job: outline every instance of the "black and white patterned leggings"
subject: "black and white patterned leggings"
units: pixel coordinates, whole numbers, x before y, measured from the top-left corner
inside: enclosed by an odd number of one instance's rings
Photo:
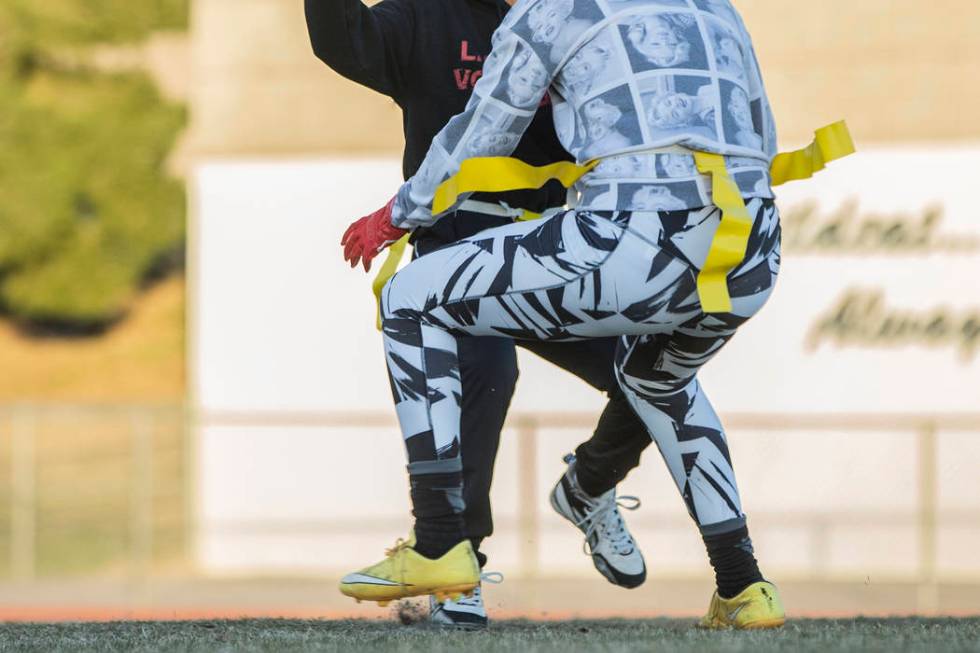
[[[559,341],[622,335],[615,364],[618,381],[660,450],[693,518],[706,535],[729,532],[745,524],[724,428],[697,380],[697,373],[766,302],[774,286],[780,263],[779,213],[771,200],[753,199],[747,206],[755,222],[744,262],[728,277],[734,311],[727,314],[704,314],[699,303],[695,281],[721,216],[717,207],[661,213],[571,211],[543,221],[494,228],[416,259],[389,282],[381,299],[386,358],[397,411],[405,439],[411,476],[439,475],[448,479],[460,469],[459,440],[461,386],[456,349],[456,337],[491,336]],[[461,493],[449,483],[440,487],[453,511],[462,511]]]

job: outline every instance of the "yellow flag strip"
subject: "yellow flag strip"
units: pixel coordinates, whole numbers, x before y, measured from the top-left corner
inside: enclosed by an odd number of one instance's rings
[[[380,299],[384,287],[397,271],[407,246],[410,236],[407,234],[390,246],[385,260],[372,284],[372,290],[377,301],[376,327],[380,332],[381,328]]]
[[[703,310],[707,313],[731,312],[731,301],[727,286],[727,275],[744,260],[752,223],[739,189],[728,173],[723,156],[701,152],[693,152],[699,172],[712,176],[713,203],[722,210],[722,220],[712,242],[705,265],[698,278],[698,288]],[[563,162],[537,167],[509,157],[484,157],[465,160],[457,173],[437,188],[431,212],[438,214],[450,209],[463,194],[474,192],[501,192],[539,188],[551,180],[559,180],[567,189],[597,165],[595,161],[582,166],[569,162]],[[770,169],[773,187],[792,181],[807,179],[824,168],[826,164],[854,153],[856,149],[845,121],[839,121],[815,131],[815,140],[804,149],[776,155]],[[375,296],[380,300],[381,291],[397,270],[409,240],[406,236],[393,245],[372,286]],[[523,219],[535,219],[536,215],[527,211]]]
[[[728,274],[741,263],[744,258],[753,223],[737,185],[728,173],[723,155],[695,152],[695,161],[700,173],[711,175],[713,203],[720,209],[722,214],[720,223],[712,241],[706,261],[697,279],[697,288],[704,313],[731,313],[732,306],[727,283]]]
[[[457,174],[444,182],[437,188],[432,207],[432,214],[437,215],[451,208],[462,194],[474,192],[488,192],[488,193],[540,188],[552,180],[559,180],[567,189],[599,163],[594,162],[581,166],[571,162],[560,162],[540,167],[532,166],[516,159],[505,157],[484,157],[469,159],[463,162]]]
[[[793,181],[811,178],[815,173],[824,169],[827,163],[853,154],[857,151],[845,121],[840,121],[815,131],[815,139],[810,145],[803,149],[777,155],[773,160],[770,171],[773,185],[777,186]]]

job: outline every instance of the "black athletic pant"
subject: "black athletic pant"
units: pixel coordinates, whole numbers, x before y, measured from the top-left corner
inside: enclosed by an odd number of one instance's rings
[[[479,551],[481,541],[493,533],[492,511],[489,494],[502,430],[519,375],[515,341],[496,337],[459,338],[458,349],[463,395],[461,411],[461,453],[463,468],[465,510],[463,516],[466,536],[472,541],[482,566],[487,559]],[[652,442],[642,421],[638,418],[620,389],[615,377],[615,356],[618,338],[604,338],[574,342],[521,341],[516,344],[578,377],[607,396],[609,400],[590,439],[576,449],[578,479],[584,490],[594,497],[616,486],[639,464],[641,454]],[[434,239],[415,242],[415,255],[423,255],[445,244]]]

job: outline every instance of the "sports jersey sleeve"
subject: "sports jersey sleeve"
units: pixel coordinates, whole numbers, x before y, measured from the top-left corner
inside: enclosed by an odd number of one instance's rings
[[[549,58],[540,56],[532,46],[529,39],[522,38],[515,29],[519,19],[527,13],[512,11],[494,35],[492,52],[484,63],[483,75],[477,84],[464,112],[452,118],[434,140],[420,169],[399,191],[393,210],[392,222],[395,226],[406,229],[428,226],[436,222],[440,216],[432,214],[431,207],[438,186],[457,172],[464,160],[477,157],[508,156],[515,150],[523,134],[529,126],[550,85],[556,66]],[[463,194],[453,207],[443,213],[449,213],[468,197]],[[521,5],[533,9],[536,1]]]
[[[774,114],[770,104],[761,73],[761,69],[751,36],[741,16],[737,12],[733,15],[736,17],[743,42],[748,45],[745,51],[743,65],[748,74],[748,90],[750,98],[758,98],[761,106],[760,126],[762,141],[762,149],[770,160],[777,155],[778,149],[776,124]]]
[[[406,0],[386,0],[369,8],[359,0],[305,0],[306,21],[313,51],[318,58],[339,74],[351,80],[397,100],[407,87],[406,73],[412,51],[415,29],[415,15],[411,3]]]

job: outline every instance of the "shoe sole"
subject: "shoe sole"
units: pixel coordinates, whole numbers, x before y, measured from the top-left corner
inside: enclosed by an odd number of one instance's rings
[[[703,630],[759,630],[776,629],[784,626],[786,622],[786,618],[779,618],[768,620],[755,622],[741,626],[736,626],[733,624],[728,624],[715,621],[710,623],[699,623],[697,627]]]
[[[450,600],[458,600],[466,596],[471,596],[479,583],[462,584],[436,588],[429,588],[411,589],[403,588],[399,594],[385,597],[368,597],[355,595],[352,588],[348,587],[341,588],[341,593],[353,599],[358,603],[367,602],[375,602],[380,607],[387,607],[394,601],[421,596],[434,595],[439,602]]]
[[[459,623],[451,621],[447,616],[446,620],[430,619],[432,625],[441,629],[450,630],[475,631],[485,630],[489,627],[487,623],[482,624],[472,623]]]
[[[784,626],[786,622],[786,618],[781,618],[779,619],[775,619],[751,623],[737,629],[741,630],[754,630],[775,629]]]
[[[448,600],[458,601],[465,596],[472,596],[474,590],[478,587],[478,583],[466,584],[432,590],[416,595],[434,595],[439,603]]]
[[[488,628],[489,619],[484,610],[482,615],[477,613],[447,609],[446,604],[430,602],[429,623],[436,628],[469,631],[484,630]]]

